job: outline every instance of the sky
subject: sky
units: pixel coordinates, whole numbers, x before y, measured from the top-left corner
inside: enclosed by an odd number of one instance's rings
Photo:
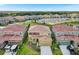
[[[79,4],[0,4],[0,11],[79,11]]]

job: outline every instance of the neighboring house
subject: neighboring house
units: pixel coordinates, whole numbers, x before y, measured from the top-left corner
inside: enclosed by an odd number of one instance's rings
[[[17,20],[15,21],[17,21],[21,22],[26,20],[25,16],[16,16],[13,18]]]
[[[8,17],[0,17],[0,24],[3,25],[7,25],[7,24],[15,22],[15,21],[14,17],[10,16],[6,16]]]
[[[56,36],[65,35],[74,35],[78,36],[79,34],[79,28],[78,28],[75,26],[62,25],[56,25],[52,27],[52,29],[54,32]]]
[[[61,25],[56,25],[52,27],[52,31],[54,32],[56,39],[59,44],[70,44],[70,41],[74,41],[74,43],[79,44],[79,28],[75,26],[71,26],[65,25],[59,24]]]
[[[0,30],[0,47],[1,49],[3,44],[3,47],[6,43],[12,45],[13,44],[17,44],[22,43],[24,33],[26,29],[26,27],[21,25],[11,24],[13,25],[8,25],[7,27]]]
[[[39,46],[51,46],[52,45],[51,32],[49,28],[49,27],[42,25],[35,25],[30,27],[28,32],[29,38],[29,42],[31,42],[33,44],[37,44]]]
[[[25,26],[21,25],[13,24],[8,25],[6,28],[5,28],[0,31],[1,34],[10,34],[19,35],[23,35],[25,28]]]
[[[5,17],[0,17],[0,25],[7,25],[9,22],[10,21],[4,18]]]

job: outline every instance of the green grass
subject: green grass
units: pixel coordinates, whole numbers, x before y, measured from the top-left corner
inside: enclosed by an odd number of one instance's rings
[[[23,45],[19,51],[18,50],[17,55],[39,55],[39,52],[38,52],[33,49],[29,48],[27,44],[23,44]]]
[[[4,50],[0,50],[0,55],[3,55],[5,51]]]
[[[40,54],[39,51],[37,51],[34,49],[28,47],[28,40],[25,40],[25,41],[22,46],[17,52],[17,55],[39,55]]]
[[[54,55],[62,55],[62,53],[59,47],[58,48],[58,44],[57,44],[54,42],[53,41],[52,47],[52,51]]]

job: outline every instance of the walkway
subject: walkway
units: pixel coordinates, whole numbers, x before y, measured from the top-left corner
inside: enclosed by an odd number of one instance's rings
[[[61,45],[59,46],[64,56],[65,55],[70,55],[70,53],[68,49],[67,50],[67,45]]]
[[[41,54],[42,55],[52,55],[51,47],[49,46],[40,46]]]

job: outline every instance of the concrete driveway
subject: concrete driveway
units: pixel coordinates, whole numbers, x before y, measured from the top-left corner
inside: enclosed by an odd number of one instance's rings
[[[41,54],[42,55],[52,55],[52,51],[50,46],[40,46]]]
[[[67,45],[61,45],[59,46],[64,56],[65,55],[70,55],[70,53],[68,49],[67,50]]]

